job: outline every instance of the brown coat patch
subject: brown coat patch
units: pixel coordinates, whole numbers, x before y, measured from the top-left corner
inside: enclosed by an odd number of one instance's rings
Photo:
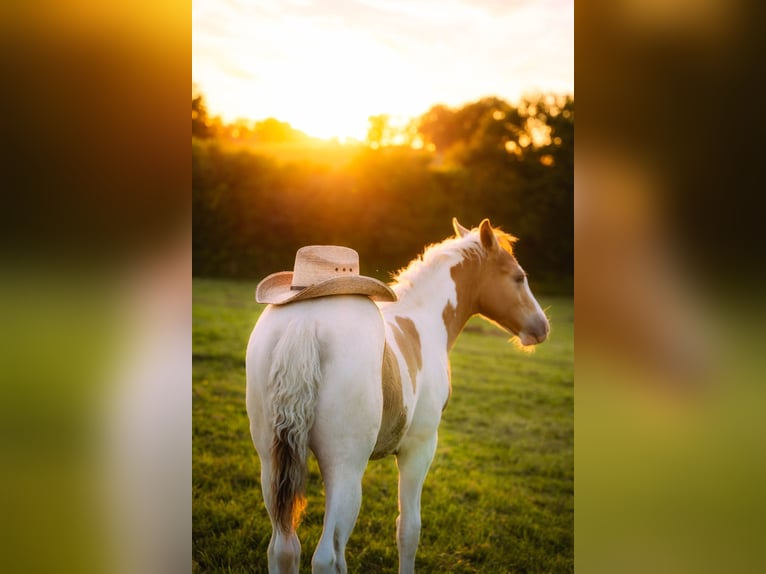
[[[467,321],[474,313],[475,284],[477,280],[476,267],[480,264],[476,259],[467,258],[451,268],[450,273],[456,288],[457,308],[448,301],[443,311],[442,316],[447,333],[448,349],[451,349]]]
[[[416,378],[417,374],[422,368],[422,358],[420,337],[414,322],[410,319],[402,317],[396,317],[396,323],[398,328],[392,326],[392,330],[394,334],[397,344],[407,364],[410,377],[414,392],[416,388]]]
[[[381,425],[376,443],[370,459],[378,459],[392,453],[399,443],[403,434],[406,423],[406,416],[407,412],[403,402],[401,375],[397,359],[387,342],[384,349],[382,372],[383,408]]]
[[[443,310],[442,316],[447,333],[448,348],[450,350],[461,331],[463,326],[457,315],[457,310],[449,300]]]

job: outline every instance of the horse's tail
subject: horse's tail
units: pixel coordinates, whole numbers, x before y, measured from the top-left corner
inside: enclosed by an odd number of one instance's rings
[[[296,528],[306,504],[305,491],[309,436],[314,420],[318,386],[321,375],[319,347],[315,324],[311,321],[297,319],[290,322],[273,350],[272,365],[269,376],[274,434],[271,452],[273,470],[271,480],[271,505],[276,523],[282,531],[288,533]]]

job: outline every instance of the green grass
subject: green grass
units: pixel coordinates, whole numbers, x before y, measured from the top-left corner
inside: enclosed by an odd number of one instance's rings
[[[529,355],[509,344],[507,334],[477,317],[470,321],[451,353],[453,393],[441,424],[437,451],[423,490],[421,539],[416,562],[417,572],[474,573],[573,572],[573,302],[571,297],[540,298],[552,321],[551,338]],[[249,335],[262,307],[254,302],[255,282],[195,279],[193,289],[193,567],[195,572],[266,572],[266,551],[271,531],[260,493],[258,460],[249,436],[245,402],[244,356]],[[397,513],[397,477],[394,457],[370,462],[364,481],[362,509],[346,553],[350,573],[396,572],[398,563],[395,538],[395,520]],[[302,543],[301,571],[310,572],[310,560],[321,533],[324,499],[317,464],[311,459],[307,510],[298,533]]]

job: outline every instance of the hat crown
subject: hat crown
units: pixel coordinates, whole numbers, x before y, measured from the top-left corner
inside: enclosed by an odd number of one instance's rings
[[[347,247],[328,245],[314,245],[300,248],[296,253],[291,288],[296,289],[302,289],[329,279],[345,276],[359,276],[359,257],[356,251]]]

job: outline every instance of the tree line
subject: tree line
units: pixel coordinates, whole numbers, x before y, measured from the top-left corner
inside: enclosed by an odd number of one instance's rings
[[[206,114],[203,96],[193,93],[192,133],[193,203],[193,270],[195,275],[260,278],[271,272],[291,269],[296,249],[308,244],[335,244],[351,246],[360,253],[362,273],[386,280],[430,244],[451,235],[451,218],[455,216],[466,226],[476,226],[485,217],[521,239],[515,250],[535,289],[569,294],[573,277],[573,189],[574,99],[571,95],[532,94],[514,105],[492,96],[453,109],[439,104],[405,126],[389,125],[387,116],[372,116],[366,144],[358,146],[348,162],[335,166],[313,161],[308,147],[304,159],[283,161],[268,148],[226,145],[225,133],[231,138],[233,132],[214,128]],[[258,141],[301,141],[307,137],[283,122],[265,120],[247,136]]]

